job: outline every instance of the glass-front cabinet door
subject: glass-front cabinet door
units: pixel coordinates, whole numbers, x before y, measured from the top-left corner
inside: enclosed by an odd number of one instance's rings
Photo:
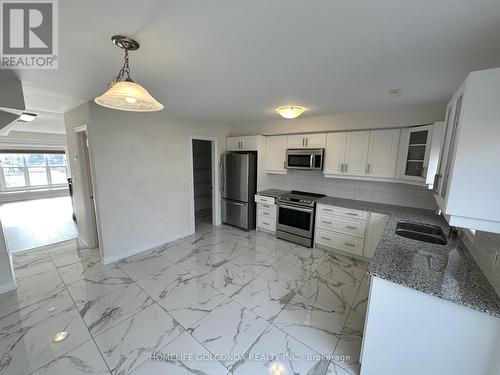
[[[407,130],[407,139],[404,162],[402,177],[407,179],[424,182],[425,183],[427,175],[427,168],[429,160],[430,146],[432,131],[432,125],[425,126],[422,126],[411,128]]]

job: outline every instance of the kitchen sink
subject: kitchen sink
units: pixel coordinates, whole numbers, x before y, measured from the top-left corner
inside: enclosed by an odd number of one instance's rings
[[[407,238],[429,243],[442,245],[446,245],[447,241],[445,236],[443,230],[438,226],[427,224],[404,221],[397,222],[395,233],[400,236]]]

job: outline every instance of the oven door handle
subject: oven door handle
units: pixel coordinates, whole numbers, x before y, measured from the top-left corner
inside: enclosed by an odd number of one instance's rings
[[[286,208],[294,210],[304,212],[311,213],[313,212],[313,208],[303,208],[295,206],[284,204],[280,204],[279,203],[278,208]]]

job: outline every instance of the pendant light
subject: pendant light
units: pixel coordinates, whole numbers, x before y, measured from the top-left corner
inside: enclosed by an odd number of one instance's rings
[[[276,110],[283,118],[290,119],[294,119],[300,116],[305,110],[306,109],[300,106],[284,106],[276,109]]]
[[[108,86],[108,90],[103,94],[95,99],[96,103],[102,106],[119,110],[141,112],[150,112],[162,110],[164,106],[152,97],[145,88],[133,81],[130,76],[129,59],[128,52],[139,49],[139,44],[135,39],[120,35],[116,35],[111,38],[114,44],[123,49],[125,53],[123,66],[117,75]]]

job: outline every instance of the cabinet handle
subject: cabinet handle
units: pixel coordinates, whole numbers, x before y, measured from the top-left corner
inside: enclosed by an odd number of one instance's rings
[[[356,229],[358,228],[353,226],[347,225],[346,228],[355,230]]]
[[[283,163],[283,168],[286,169],[286,159]]]
[[[305,138],[302,138],[302,146],[306,147],[305,146]]]
[[[356,213],[351,212],[347,212],[346,214],[352,216],[358,216],[358,214]]]
[[[368,163],[366,166],[366,174],[369,174],[370,170],[370,166]]]
[[[333,223],[331,222],[322,220],[323,223],[331,225]]]
[[[347,163],[343,164],[345,165],[344,172],[345,173],[347,173],[348,168],[348,164]]]
[[[268,225],[269,227],[270,224],[266,222],[263,222],[264,225]]]
[[[329,241],[332,239],[322,236],[321,239]]]
[[[325,208],[321,209],[324,211],[330,212],[334,211],[331,209]]]
[[[268,208],[270,208],[270,206],[265,204],[264,203],[263,207]]]
[[[269,216],[270,214],[267,212],[262,212],[263,215]]]
[[[308,147],[308,138],[306,138],[306,147]]]
[[[346,247],[347,246],[354,247],[356,246],[354,244],[345,242]]]

